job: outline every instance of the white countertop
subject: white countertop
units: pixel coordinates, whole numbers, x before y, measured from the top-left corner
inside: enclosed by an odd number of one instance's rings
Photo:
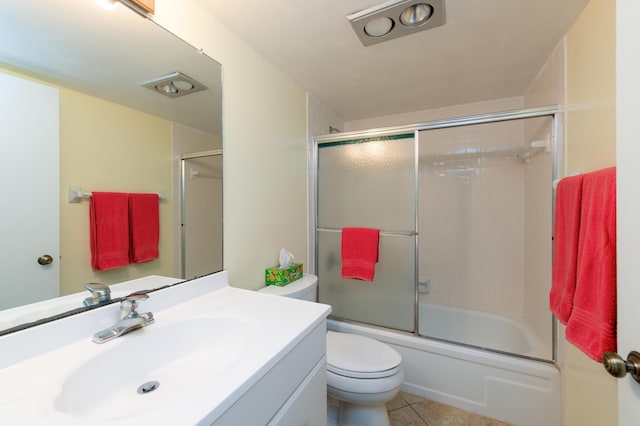
[[[153,312],[156,323],[100,345],[91,341],[93,333],[114,324],[118,319],[119,305],[111,305],[0,337],[0,420],[0,424],[46,424],[50,425],[99,424],[194,424],[205,418],[216,418],[223,413],[329,314],[330,306],[262,294],[227,286],[227,272],[221,272],[149,294],[151,298],[140,303],[139,312]],[[207,353],[192,355],[177,371],[181,374],[170,373],[163,383],[164,364],[154,370],[148,364],[154,357],[179,362],[184,353],[175,341],[183,341],[170,332],[170,327],[187,327],[179,330],[192,330],[191,324],[210,324],[241,324],[242,336],[229,335],[226,345],[234,339],[234,348],[224,360],[224,348],[209,346],[216,354],[209,367]],[[78,371],[89,371],[87,363],[96,363],[95,380],[85,380],[87,410],[69,410],[66,401],[71,385],[77,382]],[[138,370],[148,369],[160,378],[161,385],[156,392],[139,396],[129,378]],[[130,399],[122,399],[106,408],[99,407],[100,401],[92,400],[92,395],[110,395],[104,389],[109,385],[133,388]],[[120,346],[128,351],[126,357],[111,357],[111,353],[118,353]],[[206,340],[209,334],[195,330]],[[182,379],[172,386],[172,380],[177,377]],[[224,364],[224,369],[216,368],[216,363]],[[239,347],[235,338],[243,338]]]

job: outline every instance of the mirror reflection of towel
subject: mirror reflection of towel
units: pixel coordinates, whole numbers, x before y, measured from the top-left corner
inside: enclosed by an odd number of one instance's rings
[[[130,207],[131,243],[131,260],[136,263],[146,262],[155,259],[159,257],[159,251],[158,247],[159,239],[159,198],[157,194],[135,194],[131,193],[129,199]]]
[[[373,281],[375,273],[375,265],[378,261],[379,239],[379,230],[370,228],[342,228],[341,254],[342,258],[342,278],[349,278],[358,279],[366,281]]]
[[[129,262],[129,194],[125,193],[105,192],[93,192],[90,201],[90,229],[91,263],[94,270],[108,270],[126,266]]]

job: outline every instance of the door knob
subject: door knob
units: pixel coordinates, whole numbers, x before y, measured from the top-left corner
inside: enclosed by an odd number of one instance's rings
[[[619,378],[623,377],[629,372],[636,381],[640,383],[640,353],[633,351],[628,354],[627,360],[624,360],[619,354],[612,352],[607,352],[603,355],[602,362],[606,370],[613,376]]]
[[[47,254],[40,256],[37,260],[38,264],[43,265],[48,265],[52,263],[53,263],[53,257]]]

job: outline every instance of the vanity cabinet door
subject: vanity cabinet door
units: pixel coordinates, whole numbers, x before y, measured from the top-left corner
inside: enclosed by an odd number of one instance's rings
[[[327,422],[326,366],[326,358],[323,358],[310,373],[291,396],[285,404],[269,423],[270,426],[297,426],[301,425],[310,426],[325,426]]]

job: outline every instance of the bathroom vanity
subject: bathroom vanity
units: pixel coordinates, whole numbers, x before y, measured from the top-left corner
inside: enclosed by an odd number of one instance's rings
[[[120,318],[119,304],[113,304],[0,337],[0,424],[65,424],[176,424],[227,425],[252,424],[295,425],[299,424],[326,425],[325,322],[331,308],[326,305],[272,296],[230,287],[226,271],[211,275],[153,292],[138,307],[139,313],[152,312],[156,322],[100,345],[91,341],[94,334],[116,323]]]

